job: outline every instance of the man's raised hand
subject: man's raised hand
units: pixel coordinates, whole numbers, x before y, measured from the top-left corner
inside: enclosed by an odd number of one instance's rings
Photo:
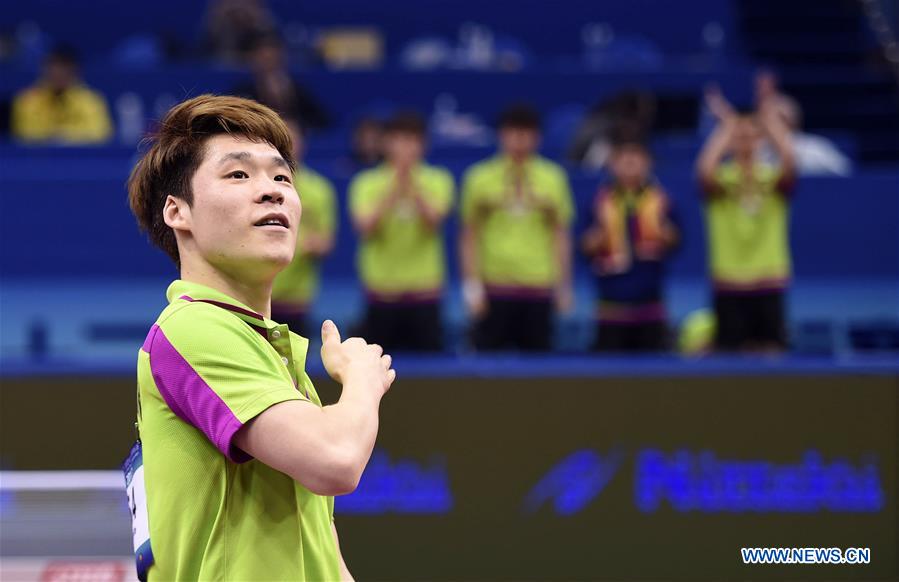
[[[355,337],[342,341],[338,327],[330,320],[326,320],[321,327],[322,342],[321,355],[323,364],[330,377],[345,386],[350,381],[374,384],[380,391],[379,397],[389,389],[396,377],[396,372],[392,368],[392,357],[384,353],[380,345],[367,343],[361,338]]]

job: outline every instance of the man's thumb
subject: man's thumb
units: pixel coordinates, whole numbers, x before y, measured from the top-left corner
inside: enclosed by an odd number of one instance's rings
[[[321,332],[322,342],[324,346],[330,343],[341,343],[341,337],[338,329],[335,323],[330,319],[324,321]]]

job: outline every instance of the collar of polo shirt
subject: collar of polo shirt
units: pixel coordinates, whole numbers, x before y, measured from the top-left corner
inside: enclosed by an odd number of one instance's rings
[[[276,339],[283,331],[277,328],[283,328],[284,326],[268,318],[222,292],[200,284],[179,279],[172,282],[168,288],[166,294],[167,298],[170,303],[177,299],[182,299],[188,301],[200,301],[214,305],[232,312],[247,323],[257,331],[267,338]]]
[[[297,364],[305,364],[308,348],[308,339],[293,333],[296,343],[292,345],[288,328],[285,324],[280,324],[268,318],[222,292],[200,284],[179,279],[172,282],[165,293],[170,303],[178,299],[193,302],[201,302],[211,304],[231,312],[244,321],[271,344],[287,367],[295,386],[299,386],[296,368]],[[304,388],[308,397],[308,386]]]

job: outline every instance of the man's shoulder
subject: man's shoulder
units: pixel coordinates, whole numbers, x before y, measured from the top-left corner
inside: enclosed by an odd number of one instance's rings
[[[444,181],[448,180],[452,181],[453,177],[450,171],[442,166],[426,164],[422,164],[421,169],[423,176],[427,180]]]
[[[184,299],[176,299],[161,312],[154,326],[161,331],[169,341],[187,341],[194,345],[206,343],[213,345],[222,345],[222,340],[225,335],[231,340],[236,336],[252,337],[252,329],[236,315],[221,307],[202,301],[191,301]]]
[[[539,155],[535,155],[532,161],[534,169],[540,174],[549,178],[556,179],[567,178],[567,173],[562,165],[545,157]]]
[[[30,104],[42,99],[49,95],[48,91],[39,85],[32,85],[21,90],[15,94],[13,102],[14,105]]]
[[[387,168],[383,164],[375,167],[363,170],[354,175],[351,180],[350,187],[351,190],[372,185],[386,180],[389,176]]]
[[[105,103],[105,97],[99,92],[84,84],[79,84],[73,86],[68,89],[69,94],[75,99],[85,102]]]
[[[502,162],[499,156],[492,156],[473,164],[466,169],[464,176],[466,180],[482,180],[496,178],[502,176],[503,170]]]
[[[302,185],[308,188],[312,188],[318,191],[328,191],[333,190],[333,184],[326,176],[307,166],[303,166],[298,174],[298,186]]]

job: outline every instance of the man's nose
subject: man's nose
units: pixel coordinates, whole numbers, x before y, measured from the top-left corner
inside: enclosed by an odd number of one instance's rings
[[[257,197],[257,203],[263,203],[272,202],[278,204],[283,204],[285,199],[284,194],[278,190],[272,189],[266,189],[261,192]]]

